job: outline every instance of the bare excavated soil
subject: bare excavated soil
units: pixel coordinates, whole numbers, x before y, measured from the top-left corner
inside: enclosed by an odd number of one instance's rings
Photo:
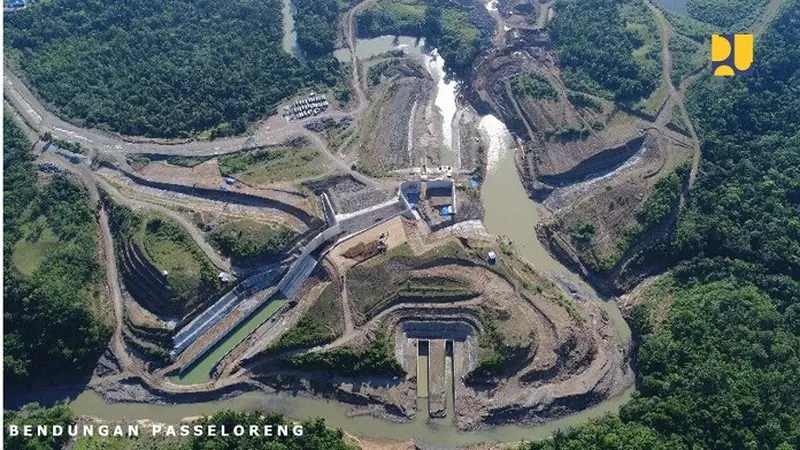
[[[156,182],[169,183],[191,186],[195,188],[218,189],[223,189],[265,197],[300,207],[307,207],[308,200],[305,194],[290,183],[279,183],[261,186],[249,186],[239,181],[229,185],[225,181],[219,170],[217,158],[213,158],[205,162],[192,167],[186,167],[169,164],[165,162],[158,162],[150,163],[138,171],[142,177]]]
[[[434,88],[433,80],[412,58],[391,60],[396,61],[381,73],[379,84],[373,86],[370,94],[374,101],[354,144],[358,152],[361,170],[371,174],[383,174],[390,171],[419,165],[421,161],[428,160],[431,155],[438,157],[438,145],[434,145],[427,129],[432,115],[431,101]]]
[[[384,242],[388,251],[407,242],[407,238],[403,224],[404,219],[399,216],[385,223],[358,234],[342,242],[333,249],[327,256],[334,266],[343,271],[372,257],[377,255],[377,252],[372,252],[365,248],[363,252],[359,249],[373,245],[376,247],[381,235],[384,235]]]
[[[539,226],[546,230],[551,246],[554,241],[566,242],[576,253],[581,262],[594,272],[611,267],[618,261],[629,247],[631,239],[640,239],[636,236],[626,237],[640,226],[638,218],[658,181],[673,172],[679,164],[691,160],[691,150],[656,132],[648,132],[649,136],[642,145],[644,149],[629,160],[629,165],[614,172],[612,176],[570,185],[552,192],[543,203],[549,212]],[[587,240],[579,231],[581,224],[592,223],[593,235]]]
[[[407,371],[406,378],[384,383],[373,378],[335,377],[320,373],[302,373],[300,386],[308,386],[312,395],[321,383],[328,385],[338,400],[358,405],[359,410],[382,417],[407,420],[416,414],[416,348],[411,340],[415,338],[438,339],[426,333],[442,334],[439,339],[455,339],[455,422],[460,429],[471,429],[511,422],[532,425],[582,409],[622,392],[633,383],[633,374],[629,366],[626,346],[622,344],[610,319],[595,302],[569,300],[554,285],[523,264],[510,257],[493,269],[477,259],[486,249],[477,250],[473,258],[467,250],[457,254],[451,249],[444,254],[463,256],[435,258],[416,268],[406,269],[406,275],[424,284],[424,280],[449,280],[465,284],[479,295],[440,301],[425,300],[403,301],[389,305],[329,345],[308,351],[317,352],[342,347],[363,350],[375,339],[375,333],[393,330],[395,357]],[[430,365],[431,412],[441,415],[444,409],[444,346],[440,349],[431,340]],[[515,357],[503,363],[491,377],[476,376],[472,372],[498,349],[490,342],[503,342],[515,349]],[[260,365],[257,358],[247,365],[261,380],[273,379],[282,372],[266,360]]]
[[[107,168],[101,168],[96,171],[99,178],[113,186],[124,196],[137,202],[153,204],[159,206],[196,213],[204,212],[221,214],[233,220],[250,218],[261,222],[287,226],[299,232],[304,232],[309,229],[308,223],[315,223],[316,206],[306,198],[298,198],[293,195],[288,196],[292,203],[272,199],[268,192],[245,189],[228,191],[216,190],[195,190],[191,184],[185,185],[172,182],[164,183],[174,185],[179,191],[159,188],[152,185],[144,185],[128,177],[119,171]],[[238,202],[228,201],[241,193],[244,201]],[[157,185],[162,183],[141,178]],[[274,208],[267,205],[275,205]],[[300,214],[299,218],[295,213]]]

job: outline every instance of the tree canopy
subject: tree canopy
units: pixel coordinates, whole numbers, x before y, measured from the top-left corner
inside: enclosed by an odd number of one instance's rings
[[[668,448],[673,449],[800,449],[800,302],[800,116],[800,48],[792,43],[800,42],[800,3],[794,1],[757,42],[755,70],[751,77],[715,78],[708,75],[692,85],[687,96],[689,110],[702,142],[701,174],[690,194],[673,233],[652,248],[649,255],[678,261],[669,275],[675,280],[674,300],[665,323],[656,330],[639,307],[632,317],[637,338],[637,395],[621,409],[620,420],[610,419],[573,429],[533,448],[566,449]]]
[[[59,405],[49,408],[41,408],[38,404],[33,403],[24,406],[20,411],[4,410],[4,450],[34,450],[57,449],[66,445],[70,438],[66,432],[61,436],[37,436],[31,437],[19,436],[11,437],[8,431],[8,425],[16,425],[20,427],[27,425],[32,426],[50,426],[61,425],[65,430],[67,426],[75,424],[75,414],[65,405]]]
[[[205,132],[221,135],[243,133],[249,124],[273,112],[277,102],[302,88],[318,84],[334,85],[341,78],[341,69],[333,56],[312,60],[305,66],[282,49],[281,0],[234,0],[226,2],[203,0],[100,2],[96,0],[65,0],[39,3],[5,17],[5,47],[33,89],[44,101],[54,106],[58,114],[88,126],[105,128],[125,134],[170,138],[192,136]],[[323,10],[325,20],[319,19],[315,2],[314,14],[306,13],[302,6],[310,3],[298,2],[298,40],[314,55],[328,52],[337,28],[330,21],[330,6]],[[333,6],[335,15],[336,0],[321,3]]]
[[[292,4],[295,10],[294,17],[298,43],[308,56],[317,57],[328,55],[333,51],[333,46],[339,30],[338,25],[339,2],[335,0],[293,0]]]
[[[111,334],[110,327],[99,322],[94,316],[90,305],[96,296],[103,272],[96,258],[97,227],[87,192],[59,174],[41,189],[34,185],[36,177],[31,161],[30,144],[13,121],[7,118],[4,122],[4,202],[6,209],[4,271],[4,372],[7,384],[19,384],[57,375],[65,378],[86,376],[91,373],[99,355],[106,346]],[[42,217],[57,239],[57,243],[46,250],[31,277],[22,276],[11,261],[12,247],[22,238],[22,228],[33,228]],[[36,240],[39,232],[28,230],[25,239]]]
[[[609,93],[617,101],[629,101],[648,96],[655,88],[659,80],[660,64],[650,60],[636,61],[633,56],[634,52],[642,43],[637,33],[628,30],[620,12],[622,6],[632,4],[635,0],[560,0],[556,5],[557,13],[550,25],[551,36],[556,45],[560,65],[564,70],[565,82],[574,89],[598,93]]]

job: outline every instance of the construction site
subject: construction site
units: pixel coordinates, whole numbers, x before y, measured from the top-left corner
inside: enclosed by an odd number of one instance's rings
[[[115,313],[116,331],[87,388],[109,403],[189,404],[233,399],[247,392],[303,397],[320,405],[333,401],[348,409],[346,417],[368,416],[420,430],[480,431],[514,424],[531,428],[588,411],[605,412],[631,391],[630,331],[613,301],[601,299],[585,280],[612,296],[645,276],[650,268],[629,269],[642,242],[655,238],[675,212],[650,229],[636,229],[637,218],[660,180],[675,174],[684,186],[696,179],[697,139],[666,126],[683,101],[674,88],[651,117],[565,87],[544,28],[554,4],[513,1],[478,5],[489,10],[496,26],[492,41],[466,79],[449,85],[430,68],[442,62],[437,54],[392,47],[358,58],[354,23],[361,3],[343,15],[342,49],[352,54],[348,85],[354,101],[340,110],[328,106],[329,91],[295,97],[246,136],[170,142],[122,137],[68,123],[47,111],[11,70],[6,70],[7,101],[30,136],[41,173],[65,172],[87,188],[98,210],[108,291]],[[510,87],[515,76],[534,73],[556,92],[546,100],[520,95]],[[87,154],[75,154],[39,137],[81,142]],[[120,230],[109,227],[133,216],[136,227]],[[445,94],[456,103],[451,115],[440,105]],[[260,244],[256,249],[235,246],[246,240]]]

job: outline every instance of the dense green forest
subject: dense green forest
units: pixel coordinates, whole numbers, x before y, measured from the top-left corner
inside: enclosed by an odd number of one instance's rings
[[[398,2],[387,0],[379,0],[372,5],[364,9],[356,18],[358,35],[362,37],[373,37],[388,34],[415,36],[423,36],[426,23],[426,7],[422,4]]]
[[[292,4],[295,10],[294,17],[298,43],[309,57],[318,57],[328,55],[333,51],[333,45],[339,31],[338,24],[339,4],[338,0],[292,0]]]
[[[687,0],[687,8],[690,15],[698,20],[709,23],[728,30],[737,30],[753,22],[758,16],[769,0]]]
[[[555,439],[528,447],[535,449],[774,449],[787,450],[800,448],[800,317],[800,116],[800,46],[800,3],[794,2],[758,41],[756,51],[759,56],[752,77],[719,78],[706,76],[691,86],[687,96],[689,110],[701,139],[702,159],[700,176],[679,216],[675,231],[651,249],[650,257],[670,258],[678,263],[668,275],[674,285],[674,293],[656,293],[656,302],[673,301],[667,320],[658,328],[646,316],[638,313],[632,325],[637,341],[637,395],[622,408],[619,419],[609,419],[555,435]]]
[[[59,405],[49,408],[42,408],[35,404],[28,404],[19,411],[4,410],[4,450],[34,450],[59,449],[68,443],[70,438],[65,432],[63,436],[44,436],[26,437],[22,436],[10,437],[7,426],[13,424],[21,427],[27,425],[35,426],[44,425],[50,426],[57,425],[64,427],[75,424],[76,418],[74,413],[66,405]]]
[[[92,0],[43,2],[5,17],[5,44],[8,55],[40,97],[54,106],[59,114],[89,126],[107,128],[124,134],[163,137],[195,136],[204,132],[209,136],[244,133],[249,124],[272,112],[277,102],[305,87],[321,84],[332,86],[342,77],[342,70],[333,56],[311,59],[306,66],[282,50],[281,0],[236,0],[225,2],[206,0],[99,2]],[[298,2],[298,38],[311,54],[318,55],[330,50],[336,31],[336,19],[331,22],[329,9],[337,6],[336,0],[323,2]],[[306,12],[301,6],[313,4],[315,13]]]
[[[302,450],[356,450],[344,441],[343,431],[328,428],[322,419],[307,420],[300,423],[303,428],[303,436],[295,436],[292,432],[292,428],[295,424],[278,413],[262,411],[246,412],[221,411],[210,417],[203,418],[192,425],[224,427],[232,431],[234,426],[240,425],[248,429],[251,425],[263,430],[264,426],[272,426],[276,431],[278,425],[289,425],[289,436],[267,436],[252,437],[247,433],[243,437],[229,436],[194,436],[186,438],[155,437],[148,431],[142,430],[138,438],[104,437],[98,436],[77,438],[71,448],[75,450],[128,450],[141,449],[194,450],[255,450],[259,449]],[[66,406],[61,405],[50,408],[41,408],[32,403],[19,412],[5,411],[5,424],[26,425],[59,425],[66,427],[76,423],[76,418],[73,412]],[[71,438],[67,436],[57,437],[11,438],[8,434],[8,429],[4,427],[4,448],[8,450],[40,450],[61,448]]]
[[[47,185],[36,186],[36,175],[31,160],[31,145],[14,122],[6,116],[4,120],[4,277],[4,372],[6,382],[11,384],[38,381],[46,377],[57,375],[66,378],[87,376],[110,338],[111,329],[94,318],[91,306],[99,294],[103,271],[96,258],[97,224],[86,191],[57,174]],[[31,273],[23,274],[17,266],[24,262],[30,266]],[[48,245],[43,245],[45,236],[50,236]]]
[[[634,52],[645,44],[639,31],[641,27],[627,28],[621,13],[623,7],[632,5],[638,0],[559,0],[556,6],[558,12],[550,24],[551,37],[555,43],[565,82],[571,89],[599,94],[620,101],[632,101],[650,95],[659,83],[660,66],[657,46],[650,46],[652,51],[635,57]]]
[[[471,69],[472,63],[489,40],[491,33],[479,26],[480,20],[475,11],[455,3],[434,0],[406,2],[394,2],[387,0],[381,0],[363,10],[356,18],[359,37],[373,37],[383,35],[408,35],[426,38],[428,47],[437,49],[447,65],[448,69],[462,74]]]

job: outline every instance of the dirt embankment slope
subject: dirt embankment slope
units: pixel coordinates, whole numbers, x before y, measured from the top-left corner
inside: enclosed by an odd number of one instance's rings
[[[414,339],[455,339],[455,420],[460,429],[472,429],[512,422],[533,425],[579,410],[622,392],[633,383],[633,374],[628,364],[627,347],[621,343],[612,322],[595,302],[569,300],[553,285],[524,264],[510,257],[494,269],[477,259],[487,249],[480,249],[472,257],[469,250],[459,250],[455,256],[427,259],[422,264],[409,266],[409,256],[381,256],[388,278],[382,282],[419,290],[430,280],[438,286],[461,286],[476,292],[477,296],[454,297],[437,301],[430,294],[415,298],[406,293],[395,301],[385,302],[382,311],[369,310],[350,332],[328,345],[299,352],[326,352],[344,348],[359,352],[370,346],[378,332],[392,331],[396,360],[403,364],[407,376],[380,383],[373,377],[332,376],[326,372],[280,370],[279,359],[252,359],[245,365],[257,379],[273,386],[290,379],[291,388],[351,403],[361,411],[395,420],[409,420],[416,415],[416,376]],[[431,406],[437,413],[444,408],[442,355],[434,348],[431,352]],[[365,301],[359,289],[350,288],[349,303],[357,311]],[[502,362],[495,365],[492,354]]]

